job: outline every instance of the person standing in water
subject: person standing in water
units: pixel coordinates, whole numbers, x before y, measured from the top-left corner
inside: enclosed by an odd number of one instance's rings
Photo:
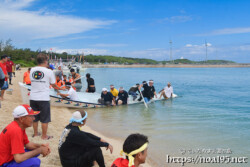
[[[90,77],[90,75],[88,72],[86,75],[87,81],[87,85],[88,83],[87,87],[86,92],[90,93],[94,93],[96,91],[95,86],[94,79]]]

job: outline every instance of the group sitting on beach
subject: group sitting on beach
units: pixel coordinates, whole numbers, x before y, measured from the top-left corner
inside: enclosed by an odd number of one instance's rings
[[[40,159],[38,158],[40,154],[44,157],[48,156],[52,152],[48,143],[41,144],[30,142],[26,133],[27,128],[32,126],[35,116],[39,116],[42,112],[38,111],[34,111],[28,104],[18,106],[14,109],[12,114],[15,120],[6,126],[0,134],[0,167],[40,167],[41,163]],[[112,154],[113,150],[113,146],[103,139],[90,133],[83,131],[82,128],[87,122],[88,115],[86,111],[75,111],[72,116],[68,124],[63,131],[59,141],[58,150],[61,163],[63,167],[92,167],[95,162],[101,167],[105,167],[105,161],[100,147],[105,147]],[[121,153],[125,154],[126,158],[117,158],[113,163],[111,167],[137,167],[145,162],[147,156],[148,138],[141,134],[132,134],[128,136],[123,145],[123,149]]]

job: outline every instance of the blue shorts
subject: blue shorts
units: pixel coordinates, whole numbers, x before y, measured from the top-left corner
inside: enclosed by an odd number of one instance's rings
[[[13,160],[7,163],[5,163],[1,166],[0,167],[40,167],[40,164],[41,162],[39,158],[37,158],[40,154],[37,155],[37,156],[26,160],[20,163],[18,163]],[[25,150],[25,152],[28,152],[28,150]]]
[[[1,88],[1,90],[5,90],[8,89],[8,82],[6,81],[4,81],[4,84]]]
[[[149,103],[150,99],[146,97],[144,97],[145,103]]]

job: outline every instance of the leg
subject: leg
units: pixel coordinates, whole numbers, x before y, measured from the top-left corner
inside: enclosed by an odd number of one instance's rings
[[[39,158],[34,157],[29,159],[28,159],[20,163],[15,162],[14,160],[8,163],[3,164],[3,167],[40,167],[40,164],[41,162]]]
[[[33,122],[33,125],[34,135],[32,136],[36,137],[34,136],[38,136],[38,122]]]
[[[92,167],[93,166],[93,162],[96,161],[98,163],[99,167],[105,167],[104,158],[102,152],[102,151],[99,147],[97,148],[91,148],[85,151],[82,155],[79,160],[79,164],[78,166],[88,167]]]
[[[5,99],[3,98],[5,91],[6,90],[1,90],[1,99],[0,100],[1,100]]]
[[[47,139],[49,137],[47,135],[48,123],[41,123],[42,129],[42,134],[41,138],[43,139]]]
[[[39,103],[39,107],[40,111],[41,111],[39,115],[40,115],[40,119],[42,128],[42,134],[41,138],[44,139],[49,139],[53,137],[54,136],[49,136],[47,135],[48,123],[51,122],[50,106],[50,102],[48,101],[40,101]]]

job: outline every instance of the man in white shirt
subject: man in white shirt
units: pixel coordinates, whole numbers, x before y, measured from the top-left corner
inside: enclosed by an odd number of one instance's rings
[[[173,95],[173,89],[171,85],[171,83],[168,83],[166,87],[161,91],[161,94],[159,99],[161,99],[162,95],[165,99],[171,98]]]
[[[38,66],[35,67],[31,69],[30,74],[31,85],[30,100],[30,105],[32,109],[36,111],[40,111],[40,114],[36,116],[33,125],[34,133],[33,137],[41,135],[38,131],[38,121],[40,121],[42,126],[42,134],[41,138],[45,140],[47,140],[53,137],[54,136],[49,136],[47,135],[48,123],[51,122],[50,105],[50,85],[55,88],[55,87],[60,89],[55,83],[55,77],[53,71],[47,68],[48,64],[48,59],[47,55],[43,53],[39,53],[37,57]]]
[[[66,89],[68,89],[68,93],[67,94],[63,94],[59,92],[56,94],[59,95],[63,98],[69,99],[74,101],[78,101],[79,100],[76,92],[72,87],[70,82],[66,82],[65,85]]]

